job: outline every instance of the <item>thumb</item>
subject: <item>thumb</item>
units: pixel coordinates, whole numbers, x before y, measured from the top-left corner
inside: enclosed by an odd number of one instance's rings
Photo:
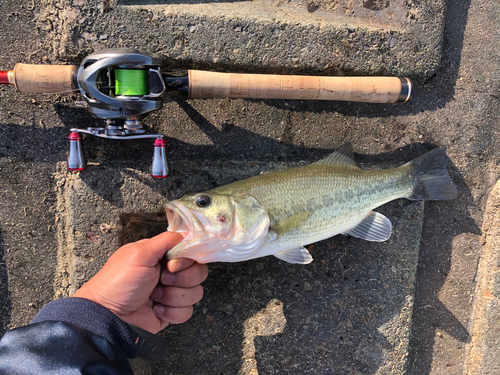
[[[160,259],[162,259],[165,253],[176,245],[184,238],[181,234],[175,232],[167,231],[149,239],[140,241],[136,244],[141,247],[142,256],[141,257],[146,264],[153,266],[157,264]]]

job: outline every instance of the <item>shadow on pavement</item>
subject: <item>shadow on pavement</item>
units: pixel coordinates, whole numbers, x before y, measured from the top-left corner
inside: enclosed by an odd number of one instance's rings
[[[400,253],[388,250],[387,245],[371,243],[341,236],[315,244],[312,251],[315,261],[309,266],[290,265],[271,257],[238,264],[210,264],[210,278],[204,283],[205,297],[196,307],[195,315],[186,325],[170,327],[164,334],[170,346],[169,355],[159,366],[158,370],[166,368],[178,374],[199,372],[233,374],[246,369],[257,369],[261,374],[294,368],[299,374],[312,370],[322,373],[348,373],[352,371],[375,373],[387,360],[386,355],[398,347],[380,332],[380,327],[390,324],[405,306],[405,295],[389,274],[407,259]],[[284,143],[235,127],[231,131],[231,137],[216,128],[187,103],[182,103],[182,107],[213,142],[214,146],[195,146],[172,140],[171,147],[202,158],[216,160],[225,154],[221,145],[235,139],[242,139],[241,147],[232,159],[245,161],[249,158],[273,160],[272,154],[266,153],[269,147],[282,147]],[[167,227],[163,213],[121,215],[122,229],[119,242],[123,244],[160,233]],[[356,155],[356,159],[363,163],[389,166],[384,164],[400,165],[434,147],[430,144],[419,144],[376,155]],[[119,192],[123,182],[121,174],[116,172],[100,182],[81,173],[81,178],[104,199],[119,208],[123,202]],[[439,237],[439,248],[448,250],[439,255],[442,260],[435,263],[450,268],[451,241],[455,232],[447,236],[435,231],[436,225],[447,225],[440,217],[437,224],[429,218],[426,237]],[[169,182],[184,193],[209,189],[217,183],[209,173],[200,173],[198,186],[188,186],[174,173]],[[409,212],[415,209],[415,203],[400,200],[378,208],[398,225],[398,218],[410,216]],[[312,149],[291,145],[298,155],[286,154],[285,160],[300,160],[303,153],[325,156],[330,150]],[[457,337],[466,337],[467,333],[445,309],[436,312],[450,320],[450,329]],[[265,318],[259,321],[260,311],[281,308],[282,312],[271,319]],[[450,202],[434,204],[439,210],[448,211]],[[143,179],[144,183],[154,187],[154,180]],[[123,174],[134,174],[133,169],[124,169]]]
[[[474,204],[472,194],[455,167],[451,166],[452,176],[459,190],[459,196],[447,206],[446,211],[441,209],[442,202],[428,202],[425,207],[425,217],[420,252],[411,340],[408,371],[408,375],[423,375],[431,373],[434,353],[433,348],[435,343],[437,330],[440,329],[462,343],[469,342],[470,336],[466,328],[440,300],[439,296],[451,266],[452,239],[463,233],[480,234],[480,229],[470,215],[468,207]],[[440,69],[424,90],[422,90],[415,105],[423,110],[435,110],[443,107],[454,98],[458,79],[467,21],[471,0],[462,0],[457,2],[447,2],[444,36],[443,56]]]
[[[271,257],[240,263],[215,263],[209,265],[210,275],[204,284],[205,296],[195,307],[195,313],[188,323],[170,327],[161,333],[169,343],[168,356],[156,367],[161,373],[164,369],[177,374],[202,373],[224,374],[251,373],[252,368],[262,374],[292,370],[296,373],[306,373],[312,370],[318,373],[342,374],[351,371],[374,374],[386,359],[387,352],[397,349],[379,329],[399,315],[405,304],[405,297],[398,280],[392,282],[391,276],[398,254],[387,250],[386,245],[371,243],[347,237],[338,236],[316,244],[310,250],[316,260],[308,266],[291,265]],[[121,218],[122,230],[120,244],[159,234],[165,229],[166,223],[165,216],[157,214],[124,214]],[[414,209],[414,202],[393,202],[380,210],[393,219],[407,215],[404,211]],[[389,339],[398,341],[397,336]]]
[[[212,266],[212,280],[207,282],[207,302],[202,302],[200,309],[206,309],[206,313],[200,314],[193,330],[208,337],[212,336],[228,345],[223,349],[233,358],[242,358],[241,345],[245,328],[242,324],[268,305],[274,299],[282,302],[286,321],[285,330],[276,336],[255,336],[255,349],[278,352],[279,337],[286,341],[295,340],[305,343],[306,352],[298,344],[282,352],[284,357],[277,362],[280,369],[292,362],[302,371],[307,371],[307,360],[297,362],[289,358],[315,357],[320,366],[323,354],[342,350],[342,346],[349,348],[350,358],[356,369],[372,373],[383,359],[383,353],[390,349],[390,344],[370,323],[379,318],[375,326],[383,325],[391,317],[380,318],[379,304],[392,300],[395,304],[391,311],[398,311],[404,302],[391,295],[372,297],[379,277],[373,262],[379,255],[373,244],[364,244],[339,257],[324,256],[319,259],[330,259],[321,263],[316,262],[310,267],[291,266],[277,260],[255,261],[239,265]],[[427,204],[420,263],[428,262],[425,273],[425,281],[420,281],[424,272],[420,269],[415,309],[414,324],[420,329],[413,332],[411,362],[419,361],[430,366],[433,354],[426,349],[433,345],[435,325],[431,328],[427,323],[435,319],[437,325],[445,323],[442,328],[461,341],[468,341],[468,332],[439,301],[438,294],[451,264],[451,240],[460,233],[478,231],[472,219],[452,226],[440,216],[440,206],[449,202]],[[181,160],[195,157],[209,160],[219,159],[284,161],[317,160],[333,150],[313,149],[262,136],[229,124],[219,130],[182,98],[177,103],[211,140],[214,146],[191,145],[174,139],[169,139],[169,157]],[[150,142],[116,143],[89,136],[87,143],[91,156],[104,160],[120,154],[120,161],[132,160],[133,166],[144,163],[150,149]],[[356,155],[357,161],[381,165],[385,162],[403,164],[433,147],[428,144],[415,144],[393,151],[376,155]],[[105,193],[102,198],[119,206],[121,175],[117,174],[104,181],[93,181],[92,190]],[[339,251],[347,246],[349,239],[335,238],[316,245],[315,252],[335,249]],[[166,334],[182,358],[182,350],[190,349],[191,342],[179,342],[182,331],[174,328]],[[82,115],[79,109],[70,109],[61,106],[56,108],[69,127],[73,126],[74,118]],[[2,145],[3,156],[21,158],[29,157],[7,146],[8,138]],[[455,213],[445,215],[452,220],[456,217],[470,217],[462,212],[467,208],[459,203],[452,203]],[[337,366],[346,366],[347,361],[338,360],[332,368],[332,361],[326,361],[324,371],[330,371]],[[314,314],[324,309],[325,297],[333,313],[327,317]],[[262,361],[254,359],[264,373],[273,360],[267,357]],[[36,139],[39,132],[41,137],[46,130],[29,128],[30,139]],[[219,354],[218,343],[214,348],[198,348],[202,352]],[[212,187],[216,183],[207,176],[199,178],[208,180],[202,190]],[[471,196],[462,181],[460,187],[461,196]],[[232,314],[231,320],[218,319],[217,314]],[[242,280],[240,288],[228,288],[237,279]],[[370,287],[357,289],[360,280],[366,281]],[[243,299],[244,307],[237,307],[234,298]],[[315,280],[318,284],[306,286],[302,280]],[[212,362],[223,369],[226,365],[211,357]],[[223,312],[214,299],[225,301]],[[353,279],[344,276],[354,266]],[[447,249],[440,254],[433,253],[431,249]],[[331,275],[338,278],[332,290]],[[176,367],[174,354],[168,365]],[[183,182],[172,177],[172,182],[181,186]],[[373,274],[361,267],[372,266]],[[343,265],[342,259],[349,259],[349,266]],[[161,218],[158,227],[160,231],[164,228]],[[332,337],[338,346],[333,348]],[[232,367],[227,369],[227,373],[234,372]],[[317,333],[322,326],[325,333]],[[56,129],[54,135],[64,130]],[[373,254],[362,261],[366,254]],[[423,257],[427,253],[431,253],[431,257]],[[233,361],[227,366],[236,366]],[[224,331],[226,336],[218,337]],[[365,302],[374,299],[372,304]],[[225,289],[220,291],[221,283]],[[129,241],[124,237],[121,242]],[[241,368],[242,362],[235,367]]]
[[[289,365],[295,365],[298,373],[308,371],[311,362],[327,373],[358,371],[373,373],[381,365],[384,351],[390,350],[390,344],[374,327],[382,325],[390,319],[389,315],[400,310],[403,302],[381,284],[379,274],[386,255],[372,244],[360,243],[353,239],[340,237],[316,244],[312,253],[316,259],[311,266],[293,266],[274,259],[256,260],[240,264],[213,265],[206,286],[206,294],[189,326],[173,327],[166,332],[173,354],[166,360],[175,373],[193,373],[206,360],[212,361],[214,369],[220,369],[219,373],[235,374],[245,363],[242,355],[245,329],[244,323],[275,300],[282,302],[285,322],[283,331],[272,336],[253,335],[258,372],[266,373],[268,369],[283,369]],[[430,372],[435,331],[439,327],[463,343],[469,340],[468,332],[439,299],[439,294],[451,265],[451,248],[453,238],[462,233],[480,233],[467,211],[467,203],[472,201],[468,187],[460,180],[458,198],[454,203],[426,203],[424,226],[420,254],[410,358],[410,373],[426,374]],[[377,106],[361,103],[318,103],[296,101],[290,109],[295,111],[336,112],[345,115],[368,117],[402,116],[441,109],[454,97],[470,0],[448,3],[445,44],[441,70],[425,87],[417,87],[413,102],[406,104]],[[179,105],[213,142],[215,146],[195,146],[169,138],[169,156],[172,160],[192,159],[194,154],[201,159],[215,160],[222,158],[233,160],[256,159],[278,161],[316,160],[333,150],[314,149],[261,136],[228,124],[220,131],[195,110],[187,101],[175,99]],[[34,160],[40,157],[39,150],[31,152],[34,147],[42,148],[44,156],[66,150],[67,129],[26,128],[30,137],[18,137],[18,125],[2,125],[3,133],[12,130],[13,136],[0,137],[0,151],[4,157]],[[138,155],[149,155],[150,143],[118,144],[90,137],[86,141],[91,156],[104,159],[120,155],[120,160],[137,160]],[[402,150],[373,156],[357,155],[357,160],[377,163],[387,161],[407,161],[423,152],[430,145],[412,145]],[[67,128],[81,126],[83,120],[94,122],[91,116],[65,106],[55,106]],[[133,218],[122,217],[125,225],[140,225],[146,220],[155,228],[150,233],[163,227],[162,218]],[[285,101],[265,100],[266,104],[280,108],[285,108]],[[182,370],[182,358],[195,356],[189,368]],[[331,362],[324,359],[338,352],[347,354]],[[378,306],[391,300],[394,304],[383,313]],[[389,204],[387,210],[404,209],[397,202]],[[119,203],[120,196],[109,195],[102,198]],[[297,342],[295,347],[284,348],[283,342]],[[258,353],[275,353],[271,356],[259,357]],[[131,238],[123,237],[120,241],[127,242]],[[456,218],[469,218],[459,223]],[[185,328],[190,330],[186,341]],[[381,261],[379,268],[372,264]]]
[[[443,287],[451,268],[452,248],[453,240],[465,232],[479,235],[481,231],[469,213],[469,206],[473,204],[473,198],[470,191],[456,169],[452,167],[452,177],[457,184],[458,190],[458,196],[454,201],[446,202],[446,209],[440,202],[430,202],[426,203],[423,229],[420,250],[414,310],[413,314],[408,373],[418,375],[431,373],[435,341],[439,337],[435,334],[440,331],[444,332],[460,342],[465,343],[470,342],[470,336],[468,330],[441,301],[443,297],[442,293],[446,293]]]
[[[8,284],[8,275],[7,268],[5,260],[5,251],[2,231],[0,228],[0,338],[8,329],[8,324],[10,323],[11,311],[11,305],[9,289]]]

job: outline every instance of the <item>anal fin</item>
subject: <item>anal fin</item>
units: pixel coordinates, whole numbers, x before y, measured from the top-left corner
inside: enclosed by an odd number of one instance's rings
[[[307,249],[302,246],[298,246],[300,247],[279,251],[278,253],[272,254],[277,258],[293,264],[307,264],[311,263],[313,259]]]
[[[392,230],[392,225],[389,219],[383,215],[372,211],[359,223],[357,225],[342,234],[347,234],[352,236],[358,238],[370,241],[380,242],[388,240],[390,238]]]

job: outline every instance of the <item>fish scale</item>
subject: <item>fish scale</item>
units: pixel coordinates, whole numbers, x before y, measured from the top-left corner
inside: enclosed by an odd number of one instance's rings
[[[264,244],[263,253],[272,254],[278,249],[294,247],[319,241],[346,231],[364,218],[372,209],[395,199],[404,197],[411,193],[412,181],[408,174],[409,168],[403,167],[388,170],[364,171],[356,167],[333,166],[313,164],[292,169],[275,171],[266,173],[210,190],[209,193],[232,194],[245,192],[255,197],[267,211],[271,220],[271,229],[275,223],[298,212],[311,210],[315,212],[298,228],[275,240]]]
[[[371,210],[395,199],[404,198],[412,200],[446,200],[456,198],[457,190],[447,172],[447,159],[444,147],[435,149],[397,168],[364,171],[355,164],[351,145],[345,145],[327,157],[310,165],[265,173],[197,194],[187,195],[166,205],[170,231],[189,231],[188,235],[166,255],[169,259],[187,257],[203,263],[216,261],[237,262],[272,255],[291,263],[307,264],[313,259],[304,246],[342,233],[370,241],[385,241],[391,236],[392,224],[388,218]]]

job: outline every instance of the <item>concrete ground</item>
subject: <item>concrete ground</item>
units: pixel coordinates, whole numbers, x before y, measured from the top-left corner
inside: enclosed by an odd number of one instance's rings
[[[147,175],[152,142],[144,141],[115,143],[88,137],[85,143],[90,168],[76,175],[65,171],[68,129],[93,125],[96,120],[73,104],[79,95],[21,95],[9,87],[0,87],[0,332],[28,323],[40,308],[51,299],[68,295],[90,277],[119,245],[160,232],[166,227],[162,204],[187,192],[199,191],[264,171],[315,161],[346,142],[353,143],[357,160],[366,168],[397,166],[437,146],[444,145],[450,158],[450,172],[460,191],[456,201],[416,203],[397,201],[378,209],[394,222],[393,238],[382,245],[339,236],[313,245],[311,266],[291,266],[270,257],[241,264],[212,264],[204,296],[188,324],[167,328],[162,334],[170,342],[169,356],[157,366],[134,362],[137,373],[214,374],[296,373],[347,374],[484,374],[497,372],[495,324],[499,288],[495,282],[498,210],[497,195],[488,195],[500,177],[500,64],[498,53],[500,6],[496,1],[413,2],[381,1],[349,2],[246,2],[80,1],[2,1],[0,69],[11,69],[15,63],[74,63],[93,50],[117,46],[140,47],[163,55],[166,69],[208,68],[229,71],[325,74],[390,74],[411,76],[417,84],[411,103],[383,105],[357,103],[222,99],[197,101],[167,96],[164,108],[146,118],[147,126],[167,136],[172,175],[168,180],[155,180]]]

